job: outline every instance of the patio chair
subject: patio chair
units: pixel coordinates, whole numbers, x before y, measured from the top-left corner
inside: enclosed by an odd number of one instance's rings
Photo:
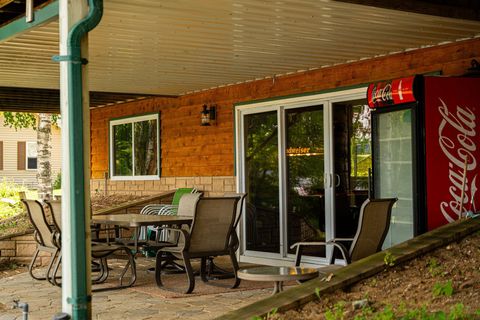
[[[37,246],[29,266],[28,269],[31,277],[36,280],[47,280],[51,283],[51,271],[55,261],[57,260],[60,254],[59,235],[51,226],[47,221],[46,214],[42,205],[39,201],[33,200],[21,199],[21,200],[25,207],[30,220],[35,230],[34,236]],[[40,252],[46,252],[50,254],[50,259],[44,276],[35,275],[34,270],[36,262]]]
[[[136,266],[134,257],[132,251],[127,246],[115,244],[108,244],[92,242],[91,251],[92,260],[98,260],[98,263],[92,261],[98,271],[98,275],[92,278],[92,282],[97,284],[105,282],[108,278],[110,270],[108,266],[107,258],[112,257],[122,258],[127,260],[126,264],[123,269],[119,279],[120,283],[119,286],[112,288],[107,288],[95,289],[92,291],[101,291],[129,287],[135,283],[136,279]],[[51,200],[49,201],[45,201],[46,205],[49,207],[55,228],[58,230],[56,243],[60,251],[61,247],[61,200]],[[61,278],[57,276],[61,262],[61,253],[59,253],[54,269],[51,272],[50,282],[57,286],[61,286],[61,283],[57,279]],[[125,286],[123,283],[123,279],[128,270],[130,269],[130,280]]]
[[[303,248],[310,246],[322,246],[333,245],[335,249],[339,249],[342,256],[346,264],[359,260],[380,251],[390,226],[391,210],[394,204],[398,200],[395,198],[387,198],[383,199],[367,199],[361,206],[357,230],[354,238],[335,238],[326,242],[299,242],[292,245],[291,249],[296,248],[295,266],[300,266]],[[331,266],[327,266],[330,270],[334,270],[342,266],[333,266],[335,257],[333,253],[330,260]],[[351,242],[349,249],[341,242]]]
[[[237,205],[236,215],[230,240],[230,245],[235,253],[236,252],[240,244],[238,235],[236,230],[241,218],[243,211],[243,207],[247,194],[248,193],[225,192],[223,196],[226,197],[240,197]],[[231,278],[235,276],[232,272],[224,270],[216,265],[214,262],[213,257],[207,258],[207,279],[220,279]]]
[[[162,287],[163,285],[161,278],[161,267],[164,261],[179,259],[183,260],[188,278],[188,288],[183,292],[190,293],[193,291],[195,284],[194,274],[190,260],[196,258],[201,258],[200,271],[201,279],[206,282],[206,258],[224,255],[229,255],[233,266],[235,277],[235,281],[231,288],[235,288],[240,284],[240,280],[237,276],[238,264],[233,248],[230,243],[237,211],[236,209],[239,197],[214,197],[210,198],[201,198],[197,203],[191,227],[188,230],[184,229],[164,228],[179,235],[179,240],[177,245],[164,247],[157,251],[155,275],[157,286]]]

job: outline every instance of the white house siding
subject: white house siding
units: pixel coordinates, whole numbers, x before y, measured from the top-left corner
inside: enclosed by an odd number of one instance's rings
[[[17,170],[17,144],[19,141],[32,142],[37,142],[37,132],[32,129],[19,129],[17,130],[4,126],[4,119],[0,114],[0,139],[3,143],[3,170],[0,170],[0,180],[6,179],[14,182],[18,184],[24,185],[30,188],[35,188],[37,184],[36,179],[36,170]],[[51,152],[52,158],[51,162],[52,170],[52,179],[54,180],[61,169],[61,139],[60,130],[52,125],[52,131]]]

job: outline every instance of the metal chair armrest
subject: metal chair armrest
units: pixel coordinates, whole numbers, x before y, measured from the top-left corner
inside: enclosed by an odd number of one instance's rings
[[[178,233],[180,237],[182,237],[184,241],[183,242],[181,246],[183,250],[190,247],[190,235],[188,231],[180,228],[162,227],[160,229],[167,231]],[[180,238],[176,241],[178,242],[176,243],[180,243]]]
[[[343,257],[345,261],[349,264],[350,260],[348,256],[348,251],[346,247],[340,243],[337,243],[333,241],[330,241],[326,242],[298,242],[294,244],[290,247],[292,249],[297,248],[296,251],[295,266],[300,266],[301,259],[303,248],[301,247],[308,246],[323,246],[332,245],[340,250]]]
[[[353,238],[334,238],[329,241],[335,242],[338,241],[352,241],[355,239]]]

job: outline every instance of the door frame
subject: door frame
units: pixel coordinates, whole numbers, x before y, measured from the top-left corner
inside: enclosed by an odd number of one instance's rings
[[[325,218],[326,240],[335,237],[334,200],[334,151],[332,112],[332,103],[366,98],[367,86],[362,86],[353,89],[337,90],[328,92],[253,102],[236,105],[234,110],[236,189],[240,192],[245,192],[245,166],[244,157],[245,153],[244,144],[244,115],[273,111],[277,111],[278,131],[279,196],[279,205],[280,215],[279,219],[280,247],[279,253],[274,253],[246,250],[246,239],[245,234],[246,216],[244,213],[239,227],[240,240],[239,261],[244,262],[272,265],[293,265],[295,254],[288,254],[287,238],[286,185],[287,187],[285,154],[286,136],[284,123],[285,110],[319,105],[323,105],[324,119],[324,142]],[[331,248],[327,246],[327,253],[325,258],[313,257],[305,257],[302,261],[309,265],[327,264],[332,252]]]

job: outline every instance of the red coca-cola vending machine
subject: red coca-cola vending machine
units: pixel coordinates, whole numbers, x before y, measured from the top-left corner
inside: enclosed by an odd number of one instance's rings
[[[367,99],[372,112],[372,154],[373,162],[372,193],[375,198],[397,197],[398,201],[392,212],[392,221],[384,246],[388,247],[404,241],[424,232],[456,220],[469,210],[475,212],[480,210],[480,195],[477,191],[480,169],[480,78],[427,76],[417,76],[370,84],[368,88]]]

